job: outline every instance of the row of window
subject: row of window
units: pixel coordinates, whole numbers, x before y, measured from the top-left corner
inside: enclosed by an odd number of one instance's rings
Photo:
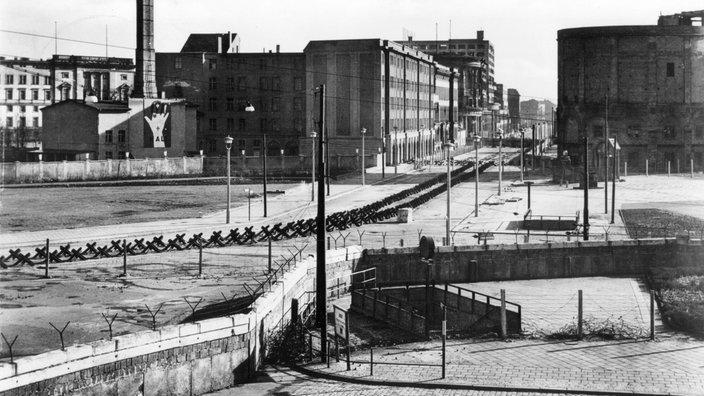
[[[678,134],[677,129],[671,126],[668,126],[661,129],[653,129],[645,132],[651,134],[658,134],[667,139],[672,139],[677,138]],[[704,125],[699,125],[693,129],[685,129],[681,131],[683,137],[687,138],[688,137],[699,139],[704,138]],[[643,131],[638,127],[633,126],[627,128],[626,135],[630,138],[637,138],[641,137]],[[604,125],[592,125],[592,138],[602,138],[604,134]],[[610,128],[609,133],[612,137],[619,133],[618,128]]]
[[[40,100],[40,90],[36,89],[30,89],[29,92],[31,100],[35,101],[42,100],[46,101],[51,100],[51,90],[43,90],[43,96]],[[27,90],[25,89],[17,89],[17,100],[28,100]],[[5,100],[12,100],[16,97],[14,95],[14,90],[11,88],[5,88]]]
[[[126,131],[124,130],[118,130],[117,142],[120,143],[125,143],[126,141]],[[105,143],[113,143],[113,130],[106,130],[104,135],[105,137]]]
[[[27,106],[21,105],[19,107],[20,112],[23,113],[28,112]],[[14,105],[6,105],[6,108],[7,112],[13,112],[14,110]],[[39,106],[29,106],[30,111],[39,112]]]
[[[238,77],[235,83],[235,77],[226,77],[226,82],[225,87],[227,91],[246,91],[255,87],[253,87],[248,84],[248,78],[244,76]],[[277,76],[273,77],[259,77],[259,85],[258,89],[261,90],[281,91],[282,87],[281,82],[281,78]],[[304,89],[303,77],[293,77],[293,90],[300,91]],[[218,77],[210,77],[208,81],[208,88],[211,90],[216,90],[219,88]]]
[[[281,129],[280,119],[276,118],[267,119],[265,118],[259,118],[260,126],[260,131],[268,131],[279,132]],[[302,132],[304,128],[304,120],[300,118],[294,118],[293,122],[294,130],[297,134]],[[246,119],[240,117],[237,121],[237,131],[240,132],[253,132],[248,130]],[[208,129],[212,131],[218,130],[218,118],[208,118]],[[226,129],[231,132],[235,131],[235,118],[226,118]]]
[[[26,117],[20,116],[18,119],[17,127],[22,128],[27,127]],[[14,118],[15,117],[6,117],[5,126],[5,127],[10,128],[11,128],[15,127]],[[39,126],[39,117],[33,117],[32,119],[32,123],[31,127],[38,128]]]

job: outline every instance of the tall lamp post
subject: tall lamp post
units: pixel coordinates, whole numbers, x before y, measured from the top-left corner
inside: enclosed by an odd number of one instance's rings
[[[265,133],[263,136],[263,217],[267,217],[267,149],[268,151],[267,142],[267,137]]]
[[[502,144],[503,132],[504,131],[499,128],[498,127],[498,132],[496,132],[496,136],[498,137],[499,143],[499,168],[498,189],[498,196],[501,196],[502,188],[502,172],[503,168],[502,155]]]
[[[478,149],[481,142],[481,137],[479,134],[475,134],[473,138],[475,146],[475,217],[478,217],[478,211],[479,207],[478,200],[478,191],[479,169],[479,164]]]
[[[249,188],[245,188],[244,190],[247,195],[248,199],[248,221],[251,221],[251,191]]]
[[[451,196],[450,198],[451,190],[451,179],[450,156],[450,150],[454,147],[454,143],[448,142],[442,146],[446,149],[447,155],[447,192],[447,202],[446,225],[446,241],[447,245],[451,245],[450,233],[451,213]]]
[[[227,196],[226,219],[226,224],[230,224],[230,212],[231,200],[230,179],[231,175],[230,156],[231,147],[232,147],[233,138],[228,135],[225,139],[225,144],[227,155]]]
[[[317,134],[315,131],[311,131],[309,135],[311,139],[312,143],[311,152],[311,202],[315,201],[315,145]]]
[[[361,129],[362,141],[362,167],[361,171],[362,183],[363,187],[365,184],[365,175],[366,171],[365,162],[365,136],[367,131],[365,127]]]
[[[398,150],[398,127],[395,126],[394,129],[395,134],[394,135],[393,153],[394,159],[393,158],[394,164],[394,175],[396,175],[398,170],[397,168],[398,166],[399,155]]]
[[[522,184],[524,181],[524,135],[525,131],[522,129],[520,131],[521,137],[520,148],[521,152],[520,157],[520,178]]]

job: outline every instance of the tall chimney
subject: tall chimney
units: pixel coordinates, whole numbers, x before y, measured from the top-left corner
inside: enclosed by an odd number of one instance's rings
[[[134,80],[134,87],[132,97],[139,98],[157,98],[157,94],[155,78],[154,22],[154,0],[137,0],[137,38],[135,59],[136,69]]]

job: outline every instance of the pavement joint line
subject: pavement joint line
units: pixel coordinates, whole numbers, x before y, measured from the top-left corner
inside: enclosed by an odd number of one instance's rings
[[[557,394],[596,395],[610,396],[615,395],[646,396],[687,396],[669,392],[667,393],[660,393],[608,390],[610,391],[590,390],[583,390],[560,388],[534,387],[493,386],[487,385],[477,385],[454,383],[442,383],[440,379],[430,382],[417,382],[383,379],[371,379],[333,374],[307,368],[300,365],[294,364],[290,368],[303,374],[313,377],[336,381],[365,385],[378,386],[407,387],[427,389],[468,390],[502,392],[515,392]]]

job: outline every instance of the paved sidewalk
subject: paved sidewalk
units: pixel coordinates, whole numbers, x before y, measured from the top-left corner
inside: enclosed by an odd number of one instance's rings
[[[345,362],[331,362],[330,367],[317,363],[304,366],[310,375],[318,375],[341,380],[366,380],[443,388],[454,385],[498,390],[543,391],[600,392],[604,394],[627,394],[631,393],[654,394],[704,395],[704,342],[670,340],[655,342],[643,341],[599,342],[511,340],[507,341],[448,340],[446,378],[441,377],[441,341],[433,341],[386,348],[373,348],[374,366],[370,376],[370,351],[353,352],[351,370],[347,372]]]

